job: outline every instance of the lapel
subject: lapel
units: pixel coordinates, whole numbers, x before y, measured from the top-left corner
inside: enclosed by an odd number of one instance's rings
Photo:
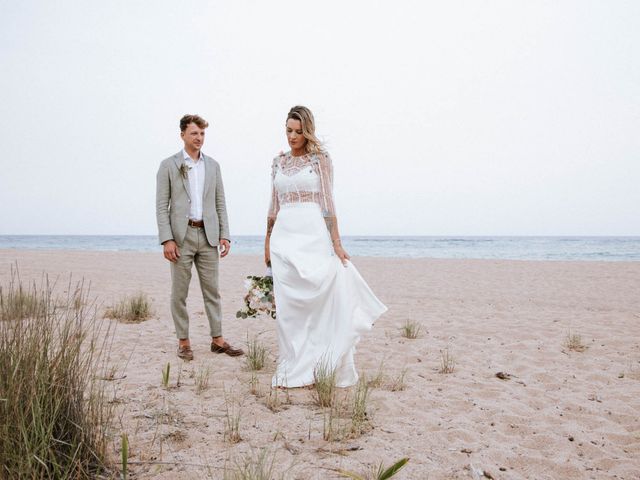
[[[191,200],[189,184],[188,183],[188,179],[183,176],[181,171],[181,167],[184,163],[184,156],[182,150],[174,155],[174,162],[178,170],[178,173],[182,180],[183,185],[188,197]]]
[[[204,183],[203,196],[205,196],[214,183],[214,179],[215,171],[214,161],[209,157],[203,154],[204,163],[205,169],[205,179]]]

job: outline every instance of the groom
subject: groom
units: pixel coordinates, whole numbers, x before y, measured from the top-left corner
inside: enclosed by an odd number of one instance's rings
[[[160,242],[163,246],[164,257],[171,262],[171,312],[179,341],[177,355],[184,360],[193,360],[193,354],[189,339],[189,319],[186,307],[186,301],[194,262],[199,278],[212,339],[211,351],[232,356],[243,355],[243,351],[228,344],[222,336],[221,325],[221,306],[218,288],[218,270],[219,256],[224,258],[230,251],[228,223],[223,185],[219,163],[201,152],[208,123],[197,115],[184,115],[180,121],[181,136],[185,147],[176,154],[162,161],[157,174],[156,213]]]

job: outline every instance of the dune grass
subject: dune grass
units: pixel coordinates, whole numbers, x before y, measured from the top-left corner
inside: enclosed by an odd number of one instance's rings
[[[314,376],[314,383],[312,392],[312,396],[316,404],[321,407],[327,407],[331,406],[334,400],[336,389],[336,371],[331,365],[329,359],[323,358],[315,365],[313,374]]]
[[[135,295],[126,297],[118,302],[112,307],[107,309],[105,313],[105,317],[118,320],[125,323],[139,323],[150,318],[152,314],[151,304],[146,294],[142,293],[139,293]]]
[[[97,319],[95,305],[88,301],[88,292],[81,281],[66,298],[54,297],[54,288],[45,275],[38,287],[35,283],[26,289],[21,282],[17,270],[12,268],[10,284],[0,290],[0,478],[65,478],[84,479],[93,478],[106,471],[109,464],[107,452],[108,432],[114,414],[103,383],[105,367],[104,363],[111,334]]]
[[[268,350],[266,346],[260,342],[257,336],[250,337],[247,334],[247,351],[245,355],[245,361],[247,369],[251,371],[258,371],[264,369],[268,354]]]
[[[404,338],[411,339],[416,339],[419,335],[422,327],[420,323],[416,321],[412,320],[406,320],[401,329],[401,333]]]
[[[583,343],[581,335],[571,331],[569,331],[565,337],[564,346],[569,350],[579,352],[584,352],[588,347]]]
[[[445,350],[441,351],[440,366],[438,372],[442,374],[452,374],[455,370],[455,364],[456,366],[455,360],[453,356],[450,352],[448,346]]]

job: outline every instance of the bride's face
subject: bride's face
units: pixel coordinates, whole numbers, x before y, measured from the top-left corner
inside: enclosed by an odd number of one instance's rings
[[[292,150],[297,151],[303,150],[305,146],[307,141],[303,134],[301,122],[295,119],[288,119],[286,125],[286,131],[288,143]]]

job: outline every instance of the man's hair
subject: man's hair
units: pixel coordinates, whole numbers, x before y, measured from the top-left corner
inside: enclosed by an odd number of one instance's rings
[[[209,126],[208,122],[198,115],[194,114],[186,114],[181,118],[180,123],[180,128],[181,132],[185,131],[189,124],[194,123],[201,129],[205,129]]]

